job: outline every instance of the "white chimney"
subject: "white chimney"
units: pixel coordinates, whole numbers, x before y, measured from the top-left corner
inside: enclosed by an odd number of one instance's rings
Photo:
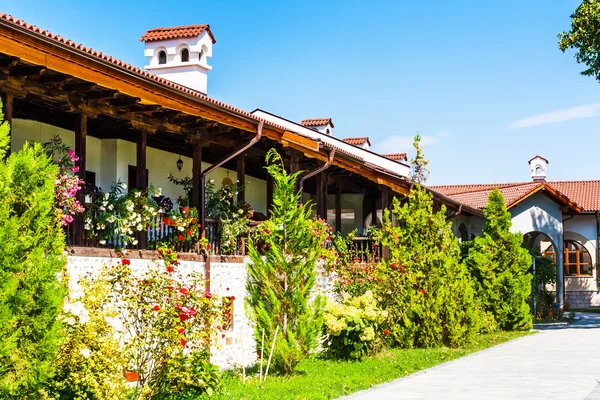
[[[534,181],[545,181],[547,176],[547,166],[550,162],[545,158],[538,155],[529,160],[529,163],[531,172],[531,176]]]
[[[216,42],[208,24],[201,25],[182,26],[170,28],[158,28],[149,30],[139,39],[145,43],[144,55],[149,59],[149,64],[145,68],[156,75],[205,94],[207,93],[207,72],[213,68],[208,65],[208,58],[212,58],[212,47]]]
[[[331,118],[314,118],[312,119],[308,119],[302,120],[300,124],[304,126],[317,131],[328,135],[332,135],[332,133],[334,126]]]

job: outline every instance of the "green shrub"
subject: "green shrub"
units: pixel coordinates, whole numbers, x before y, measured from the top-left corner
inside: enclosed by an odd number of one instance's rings
[[[333,303],[328,304],[324,316],[324,324],[326,336],[326,344],[328,353],[336,358],[359,359],[372,353],[382,342],[383,336],[389,334],[389,330],[379,328],[388,316],[387,312],[380,310],[371,290],[358,297],[346,297],[341,304]]]
[[[484,209],[485,221],[482,237],[477,237],[469,247],[465,262],[476,283],[476,290],[484,311],[492,313],[501,329],[505,330],[522,329],[530,329],[532,321],[530,310],[527,299],[531,291],[531,276],[528,271],[532,263],[532,259],[528,251],[522,247],[523,238],[521,234],[509,232],[512,224],[511,216],[506,207],[502,194],[497,188],[490,192],[488,203]]]
[[[381,263],[378,269],[377,288],[376,294],[382,308],[388,311],[389,317],[387,321],[393,345],[405,347],[430,347],[443,345],[454,347],[470,342],[478,331],[479,317],[471,280],[463,264],[459,260],[460,252],[458,241],[451,230],[451,223],[446,221],[445,207],[441,207],[440,211],[434,213],[432,196],[418,186],[410,194],[402,206],[398,200],[394,199],[392,212],[397,222],[392,224],[388,211],[385,215],[383,227],[380,233],[382,244],[389,249],[390,259]]]
[[[58,278],[66,262],[64,257],[65,239],[54,204],[54,187],[58,174],[58,167],[54,165],[40,144],[27,144],[19,151],[10,155],[7,161],[3,161],[8,147],[8,123],[0,123],[0,399],[23,399],[36,397],[54,373],[54,362],[61,337],[61,324],[57,319],[65,294],[65,288]],[[4,118],[0,112],[0,121]]]

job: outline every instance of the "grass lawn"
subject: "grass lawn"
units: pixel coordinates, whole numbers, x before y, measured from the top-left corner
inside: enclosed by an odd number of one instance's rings
[[[258,399],[270,400],[297,399],[330,399],[368,388],[453,359],[529,334],[529,332],[503,332],[479,336],[473,344],[461,349],[450,349],[446,348],[430,349],[388,350],[378,355],[367,358],[360,362],[349,362],[319,359],[304,360],[298,367],[298,373],[291,377],[269,376],[266,382],[259,384],[258,378],[247,378],[246,384],[230,374],[225,376],[222,383],[223,389],[213,399],[243,400]]]

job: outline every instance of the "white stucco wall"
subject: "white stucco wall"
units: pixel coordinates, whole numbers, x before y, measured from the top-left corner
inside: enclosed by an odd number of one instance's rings
[[[124,183],[128,183],[128,165],[136,166],[136,143],[115,139],[99,139],[88,135],[86,153],[87,151],[86,170],[96,172],[96,184],[106,191],[116,182],[120,179]],[[192,158],[181,156],[184,164],[181,172],[177,170],[176,163],[179,158],[178,154],[147,147],[147,167],[149,175],[149,184],[163,189],[163,194],[169,197],[175,202],[177,197],[184,194],[182,188],[171,183],[167,178],[169,173],[179,178],[192,175]],[[13,121],[12,138],[12,152],[20,149],[26,141],[43,143],[48,141],[56,135],[60,136],[66,144],[73,148],[75,143],[74,132],[36,121],[16,119]],[[266,213],[266,181],[246,175],[246,201],[252,205],[256,211]],[[222,181],[227,175],[235,182],[237,175],[236,171],[219,168],[211,173],[207,179],[215,179],[215,183],[219,188]],[[202,163],[203,169],[209,168],[210,164]]]
[[[482,236],[483,226],[485,221],[483,217],[475,216],[468,216],[464,214],[459,214],[451,219],[452,225],[452,229],[456,237],[460,239],[459,229],[460,225],[464,224],[467,229],[468,237],[469,241],[473,235],[478,236]]]
[[[578,215],[571,218],[566,216],[564,224],[564,240],[574,240],[582,244],[590,254],[593,266],[597,265],[597,228],[595,215]],[[565,276],[565,286],[567,291],[597,291],[597,285],[596,281],[597,275],[596,267],[592,267],[592,276]]]

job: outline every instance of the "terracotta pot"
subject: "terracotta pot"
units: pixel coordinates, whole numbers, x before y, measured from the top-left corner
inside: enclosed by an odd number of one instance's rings
[[[172,226],[172,222],[173,222],[171,218],[169,217],[162,217],[162,221],[163,225],[168,226]]]
[[[180,211],[182,214],[186,214],[189,213],[190,209],[190,207],[180,207]]]
[[[125,371],[124,374],[125,378],[127,382],[134,382],[138,381],[139,377],[139,375],[137,372],[131,371]]]

